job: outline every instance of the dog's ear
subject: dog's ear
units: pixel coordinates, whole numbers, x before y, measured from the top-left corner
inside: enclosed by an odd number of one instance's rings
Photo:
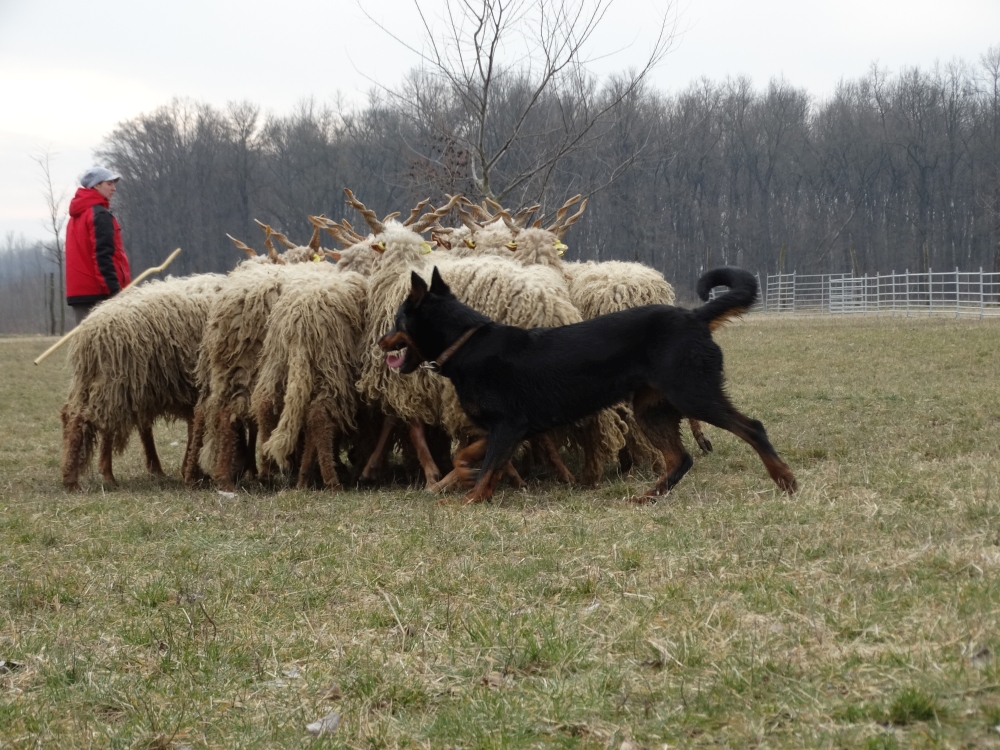
[[[430,292],[437,295],[442,296],[446,295],[450,293],[450,289],[446,283],[443,280],[436,266],[435,265],[432,275],[432,280],[430,288]]]
[[[418,306],[423,300],[428,292],[428,286],[421,276],[414,271],[411,271],[411,290],[407,301],[414,307]]]

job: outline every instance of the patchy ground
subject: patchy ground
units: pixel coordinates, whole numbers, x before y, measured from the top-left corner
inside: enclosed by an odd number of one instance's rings
[[[167,480],[146,478],[134,447],[116,464],[120,489],[103,488],[93,474],[83,495],[65,496],[59,482],[60,406],[69,382],[63,352],[37,367],[30,363],[52,340],[8,339],[0,349],[0,747],[471,747],[644,747],[717,745],[787,747],[1000,747],[1000,471],[1000,322],[901,319],[783,320],[753,318],[720,332],[734,401],[766,425],[773,442],[797,475],[803,491],[791,498],[778,494],[753,452],[737,440],[709,427],[715,453],[701,457],[674,493],[653,507],[635,507],[620,501],[652,477],[616,479],[594,492],[539,484],[480,507],[437,506],[423,491],[240,493],[234,498],[184,489],[176,478],[183,447],[183,425],[156,428]],[[315,739],[305,728],[334,712],[342,720],[332,732]]]

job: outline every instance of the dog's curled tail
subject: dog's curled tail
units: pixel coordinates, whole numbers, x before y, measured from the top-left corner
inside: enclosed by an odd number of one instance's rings
[[[740,316],[747,312],[757,299],[758,287],[756,278],[745,270],[729,267],[725,267],[707,271],[697,282],[697,292],[700,298],[708,303],[694,311],[695,316],[709,324],[710,330],[714,331],[729,319]],[[710,291],[717,286],[729,286],[729,291],[708,302]]]

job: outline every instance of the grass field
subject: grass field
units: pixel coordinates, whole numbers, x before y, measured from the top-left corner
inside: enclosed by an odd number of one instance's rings
[[[183,488],[176,478],[185,438],[180,424],[155,430],[168,480],[145,477],[135,446],[116,465],[120,488],[104,488],[92,474],[82,495],[66,496],[59,483],[60,407],[68,383],[64,353],[36,368],[31,362],[50,340],[0,340],[0,662],[0,747],[589,747],[1000,747],[1000,322],[888,319],[750,319],[720,332],[732,397],[744,411],[762,420],[802,487],[793,498],[779,494],[749,447],[709,427],[714,445],[670,496],[647,508],[621,502],[653,478],[616,479],[593,492],[533,484],[526,493],[503,489],[493,503],[477,507],[439,506],[418,489],[348,493],[242,491],[234,498]],[[343,717],[337,731],[315,740],[304,727],[332,711]]]

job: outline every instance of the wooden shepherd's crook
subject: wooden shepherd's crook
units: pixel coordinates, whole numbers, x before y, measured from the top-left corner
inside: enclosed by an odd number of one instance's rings
[[[129,283],[121,292],[122,292],[139,283],[152,274],[161,272],[166,269],[181,252],[181,248],[176,248],[170,255],[161,265],[147,269]],[[33,361],[36,366],[69,340],[79,330],[79,326],[76,326],[37,358]]]

